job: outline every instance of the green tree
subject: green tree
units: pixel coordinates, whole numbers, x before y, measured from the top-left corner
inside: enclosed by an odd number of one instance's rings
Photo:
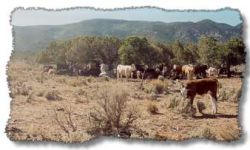
[[[160,54],[158,55],[160,55],[158,59],[162,62],[166,64],[171,64],[171,61],[174,57],[174,55],[171,49],[171,47],[165,44],[159,42],[155,44],[157,45],[156,46],[161,49]]]
[[[197,45],[191,42],[189,42],[189,44],[188,42],[186,46],[185,44],[184,55],[184,59],[187,64],[197,64],[197,59],[198,61],[199,57],[197,50],[198,51]]]
[[[190,50],[192,49],[186,49],[184,44],[182,43],[178,40],[176,40],[172,45],[172,51],[175,57],[174,56],[173,63],[182,64],[194,63],[193,62],[193,51]]]
[[[53,58],[49,55],[47,51],[44,50],[40,52],[37,54],[36,60],[38,63],[45,64],[52,63],[53,62]]]
[[[216,39],[212,37],[207,37],[203,36],[199,39],[197,48],[198,46],[199,63],[200,63],[212,66],[217,66],[221,64],[221,62],[220,58],[218,54],[219,54],[219,48],[218,43]]]
[[[99,45],[96,53],[97,55],[97,59],[101,62],[109,65],[113,65],[118,63],[118,49],[120,48],[121,44],[121,40],[117,39],[119,38],[111,37],[105,37],[101,38],[98,38],[98,45]]]
[[[120,60],[122,64],[145,64],[152,65],[156,61],[158,54],[155,45],[149,43],[147,39],[145,38],[141,38],[136,36],[132,36],[125,39],[118,52]]]
[[[236,38],[232,38],[227,42],[222,44],[221,52],[220,54],[222,61],[223,64],[226,64],[227,72],[227,76],[230,77],[231,75],[230,69],[231,65],[235,65],[245,63],[245,56],[246,56],[244,43],[243,43],[242,39]]]

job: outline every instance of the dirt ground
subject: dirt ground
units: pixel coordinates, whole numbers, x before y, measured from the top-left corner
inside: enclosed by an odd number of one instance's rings
[[[195,97],[194,106],[198,102],[205,104],[205,108],[202,112],[196,111],[193,117],[185,113],[179,111],[181,96],[178,91],[179,83],[165,79],[163,82],[162,92],[155,94],[151,92],[158,80],[146,80],[143,85],[143,89],[140,89],[141,80],[119,80],[107,78],[59,75],[49,75],[46,73],[42,73],[42,66],[37,64],[28,63],[24,61],[16,60],[11,60],[8,69],[8,78],[10,90],[10,96],[12,97],[10,118],[6,129],[6,133],[11,140],[47,140],[69,142],[83,142],[91,139],[97,136],[88,132],[92,127],[89,120],[90,112],[94,111],[98,106],[97,97],[99,91],[106,90],[125,90],[129,95],[128,106],[133,107],[138,116],[132,123],[145,134],[142,136],[136,132],[132,132],[130,138],[141,138],[167,140],[183,140],[193,138],[206,138],[216,140],[228,141],[240,139],[241,131],[238,120],[238,113],[239,97],[241,90],[242,82],[240,78],[219,78],[220,85],[218,100],[218,112],[215,116],[211,114],[211,104],[207,95]]]

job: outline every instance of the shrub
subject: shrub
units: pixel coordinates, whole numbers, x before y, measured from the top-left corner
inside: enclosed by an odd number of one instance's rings
[[[98,79],[99,83],[101,81],[110,81],[110,77],[106,76],[101,76],[103,77],[99,77]]]
[[[45,91],[44,93],[44,91],[39,91],[37,94],[37,96],[41,97],[44,96]]]
[[[148,109],[147,109],[149,113],[154,114],[152,115],[159,114],[159,111],[156,105],[151,103],[148,105]]]
[[[27,103],[31,103],[31,102],[33,99],[34,93],[33,92],[29,94],[26,100]]]
[[[62,100],[62,98],[58,95],[61,94],[57,91],[53,90],[53,91],[48,92],[45,97],[48,99],[46,100],[54,101],[58,100]]]
[[[169,99],[168,108],[176,108],[178,106],[179,102],[180,101],[176,98],[178,97],[173,97]]]
[[[182,97],[175,96],[171,98],[170,98],[167,104],[168,108],[170,108],[174,110],[174,112],[190,116],[192,116],[196,113],[196,109],[192,106],[189,100],[187,99],[182,98]]]
[[[46,78],[44,74],[39,75],[41,76],[36,77],[36,80],[40,83],[45,83],[43,82],[47,79]]]
[[[105,90],[98,93],[98,107],[93,108],[94,112],[93,110],[89,115],[89,120],[93,127],[90,129],[89,133],[94,135],[98,134],[105,135],[116,135],[120,137],[130,137],[132,132],[135,128],[136,127],[131,124],[137,119],[137,115],[134,109],[129,110],[127,102],[128,102],[128,95],[125,91],[121,89],[117,90],[117,87],[111,89],[109,88],[110,89],[105,88]]]
[[[84,95],[85,97],[87,94],[87,92],[82,89],[79,89],[77,92],[78,95],[80,96]]]
[[[74,87],[77,87],[79,86],[86,85],[84,86],[88,85],[86,81],[84,80],[78,79],[74,79],[70,81],[69,84]]]
[[[215,137],[211,131],[210,128],[207,127],[205,128],[201,131],[201,137],[203,137],[209,139],[215,139]]]
[[[62,108],[58,108],[54,110],[54,120],[57,125],[66,133],[67,133],[69,137],[73,131],[74,133],[77,129],[77,127],[73,121],[72,115],[73,117],[73,112],[71,108],[72,107],[64,107]]]
[[[152,85],[153,84],[152,90],[151,88],[151,92],[153,92],[157,94],[162,94],[163,92],[167,92],[168,91],[167,86],[168,85],[167,82],[166,82],[159,80],[155,80],[157,81],[153,81]]]
[[[17,94],[15,95],[19,95],[28,96],[29,94],[29,92],[31,89],[24,85],[20,85],[22,86],[17,86],[14,91],[13,93],[15,94],[13,95]]]

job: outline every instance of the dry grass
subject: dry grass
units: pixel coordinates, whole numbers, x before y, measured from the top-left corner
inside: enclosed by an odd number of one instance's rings
[[[59,96],[60,94],[58,91],[54,90],[50,91],[45,95],[47,96],[45,96],[47,100],[52,101],[62,100],[62,97]]]
[[[153,115],[158,114],[159,114],[159,110],[156,104],[152,103],[149,103],[148,108],[149,109],[147,109],[149,113]]]
[[[240,78],[222,79],[218,79],[222,86],[219,90],[218,107],[218,115],[215,117],[209,117],[211,114],[211,104],[207,95],[196,97],[193,106],[197,112],[191,107],[187,101],[182,101],[182,97],[178,91],[179,86],[167,79],[162,80],[144,80],[144,90],[139,90],[140,82],[133,80],[129,81],[112,79],[113,78],[78,77],[62,75],[49,76],[46,74],[42,74],[42,67],[36,64],[26,63],[25,61],[11,60],[9,64],[8,73],[8,78],[12,100],[11,117],[6,128],[7,135],[13,140],[46,140],[70,142],[83,142],[100,135],[115,135],[123,137],[143,138],[154,138],[164,140],[183,140],[191,138],[207,138],[217,140],[229,141],[239,139],[241,130],[239,126],[237,117],[240,92],[242,82]],[[90,131],[99,128],[99,132],[88,132]],[[105,105],[105,97],[108,102]],[[98,122],[99,118],[103,121]],[[94,116],[98,120],[93,119]],[[196,117],[189,117],[192,115]]]

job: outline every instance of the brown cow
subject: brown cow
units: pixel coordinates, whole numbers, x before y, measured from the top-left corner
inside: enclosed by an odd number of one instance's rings
[[[215,114],[217,113],[217,92],[219,84],[218,80],[214,78],[208,78],[204,79],[200,79],[187,81],[186,83],[182,84],[181,93],[184,97],[189,99],[191,103],[191,105],[193,105],[193,101],[197,93],[198,95],[209,94],[210,96],[210,97],[212,104],[212,113]]]

